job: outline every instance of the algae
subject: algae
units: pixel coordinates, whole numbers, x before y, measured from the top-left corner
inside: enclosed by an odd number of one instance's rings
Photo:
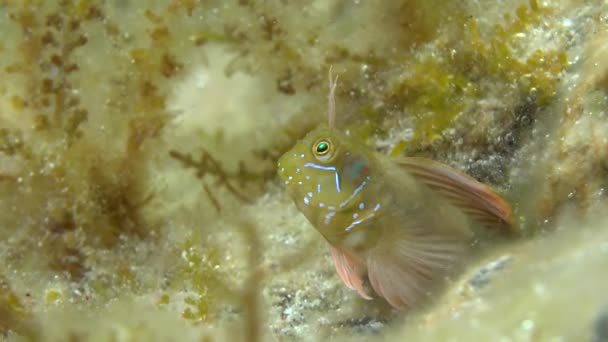
[[[602,288],[607,174],[606,73],[606,4],[600,1],[507,1],[496,5],[477,1],[396,1],[379,4],[355,1],[311,1],[299,4],[283,1],[106,1],[64,0],[56,2],[0,0],[0,56],[0,257],[0,335],[6,340],[215,340],[438,339],[469,340],[474,338],[518,340],[601,339],[605,334],[605,300]],[[340,284],[322,240],[288,201],[274,177],[276,159],[325,117],[326,73],[330,65],[340,78],[337,96],[339,127],[389,155],[427,155],[451,164],[501,189],[517,209],[522,239],[491,249],[484,260],[479,260],[431,306],[396,315],[381,301],[364,301]]]

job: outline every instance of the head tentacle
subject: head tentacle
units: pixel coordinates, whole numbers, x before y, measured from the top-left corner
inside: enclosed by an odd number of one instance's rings
[[[335,91],[337,86],[338,76],[333,79],[332,70],[333,66],[330,66],[329,71],[329,81],[328,108],[327,112],[328,116],[328,124],[330,129],[333,129],[335,125],[335,115],[336,117],[335,108]]]

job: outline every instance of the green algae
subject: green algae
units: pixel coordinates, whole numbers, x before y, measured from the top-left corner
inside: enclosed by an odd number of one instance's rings
[[[0,331],[28,335],[21,323],[32,321],[50,307],[70,306],[103,315],[106,303],[135,296],[152,297],[156,309],[198,326],[218,324],[225,302],[238,302],[245,307],[248,331],[258,337],[263,320],[257,297],[263,279],[255,275],[246,278],[253,286],[243,293],[230,290],[217,267],[228,263],[219,256],[233,243],[217,244],[213,234],[215,211],[221,217],[235,216],[264,196],[279,196],[265,187],[274,181],[275,159],[323,119],[326,91],[325,73],[330,64],[342,72],[338,95],[346,130],[368,141],[386,134],[398,118],[412,119],[414,138],[397,141],[390,153],[398,155],[423,149],[442,139],[446,130],[457,126],[457,120],[487,94],[481,81],[516,89],[521,103],[528,103],[541,110],[551,104],[561,85],[560,77],[568,65],[567,54],[559,46],[530,49],[522,35],[550,24],[555,10],[532,1],[504,15],[502,23],[489,28],[450,5],[434,11],[438,2],[402,1],[395,6],[400,10],[385,23],[373,22],[395,38],[393,51],[374,44],[366,51],[331,36],[331,21],[292,27],[284,11],[294,9],[283,2],[225,4],[183,0],[139,6],[137,2],[124,2],[118,11],[111,4],[89,1],[35,2],[0,2],[11,16],[10,27],[16,38],[0,44],[4,77],[0,90],[8,105],[0,111],[0,178],[3,235],[12,237],[4,260],[13,269],[22,269],[40,282],[37,302],[27,309],[15,292],[2,288]],[[288,100],[275,107],[252,108],[242,103],[242,115],[271,116],[276,123],[243,139],[245,145],[228,141],[227,155],[246,149],[255,161],[241,161],[232,170],[208,139],[192,134],[175,146],[169,143],[174,118],[181,116],[166,109],[176,82],[196,69],[198,63],[210,68],[222,68],[227,77],[243,72],[270,81],[266,93]],[[203,189],[197,202],[207,195],[211,200],[210,206],[192,204],[179,211],[166,209],[177,203],[164,197],[162,176],[157,169],[174,174],[176,169],[188,169],[182,181],[189,189]],[[219,47],[231,52],[229,63],[221,67],[202,59],[207,49]],[[294,301],[293,293],[317,286],[302,281],[299,290],[286,285],[285,301]],[[258,233],[277,235],[292,221],[286,220]],[[280,215],[285,208],[273,201],[274,208],[261,206],[270,215]],[[322,300],[344,304],[344,291]],[[292,307],[288,302],[274,320],[281,322]],[[72,323],[49,320],[69,333]],[[185,236],[165,244],[174,229]],[[330,282],[334,274],[321,269],[322,282]],[[200,103],[197,111],[215,110],[212,103]],[[303,302],[320,300],[308,294],[299,296]],[[517,106],[505,102],[504,114]],[[141,329],[141,323],[134,323],[125,330]],[[294,248],[281,243],[267,248]],[[22,284],[21,274],[8,277]],[[344,14],[334,9],[332,21]],[[264,253],[257,244],[250,252]],[[169,284],[158,285],[164,276]],[[367,69],[358,76],[353,70]],[[356,317],[351,322],[366,322]]]
[[[209,315],[212,313],[211,307],[213,298],[210,292],[210,286],[215,283],[213,275],[215,274],[214,267],[220,263],[217,251],[215,247],[211,247],[207,250],[202,249],[204,245],[200,235],[197,234],[186,240],[180,252],[182,260],[179,266],[180,273],[182,273],[186,282],[190,283],[190,287],[195,293],[183,299],[187,306],[182,313],[183,318],[193,321],[204,321],[210,319]]]
[[[352,75],[341,75],[341,83],[337,95],[347,100],[338,102],[348,109],[352,108],[356,112],[342,127],[365,141],[376,136],[387,136],[389,129],[387,122],[395,123],[394,117],[398,115],[412,118],[414,133],[413,138],[396,142],[389,153],[395,156],[422,150],[443,139],[446,130],[456,127],[456,121],[479,101],[486,97],[487,83],[492,82],[496,88],[517,89],[517,95],[522,103],[532,103],[540,110],[546,107],[557,94],[564,71],[569,65],[567,55],[560,47],[542,47],[530,51],[525,33],[548,23],[554,12],[550,4],[546,8],[531,0],[525,5],[520,5],[512,12],[504,13],[501,24],[480,28],[478,19],[460,11],[454,11],[447,16],[447,20],[434,29],[442,35],[427,42],[423,39],[417,42],[419,48],[412,51],[405,49],[397,55],[372,51],[364,55],[357,54],[340,46],[334,46],[327,52],[326,65],[336,64],[357,67],[362,64],[366,70],[383,71],[387,70],[385,85],[374,79],[369,88],[360,85]],[[369,105],[373,101],[381,101],[381,106]],[[397,61],[404,66],[394,67]],[[355,98],[355,105],[347,104]],[[370,79],[365,72],[364,80]],[[483,79],[486,84],[479,83]]]
[[[0,334],[6,335],[10,332],[19,334],[25,337],[29,340],[35,340],[37,336],[36,327],[36,323],[32,315],[27,308],[23,305],[22,301],[12,290],[7,280],[4,276],[0,276]]]
[[[454,33],[455,37],[442,41],[430,52],[432,55],[423,54],[413,62],[408,63],[407,74],[393,85],[389,99],[415,116],[415,134],[411,141],[401,142],[391,151],[391,155],[398,155],[409,148],[414,150],[419,149],[422,143],[431,143],[436,139],[440,138],[444,130],[453,126],[455,119],[472,103],[485,97],[477,81],[482,78],[487,78],[499,84],[514,85],[522,99],[531,101],[540,107],[546,106],[556,94],[561,82],[562,73],[568,65],[567,54],[559,49],[537,49],[523,60],[519,57],[523,49],[521,35],[532,27],[540,25],[552,13],[550,8],[539,7],[537,1],[530,1],[528,5],[520,5],[515,11],[515,17],[508,13],[504,15],[504,23],[493,26],[488,32],[482,33],[476,18],[466,18],[461,21],[461,30]]]

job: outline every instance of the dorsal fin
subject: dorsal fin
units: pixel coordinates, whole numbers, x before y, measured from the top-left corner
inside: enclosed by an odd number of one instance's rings
[[[400,157],[393,160],[418,180],[437,192],[456,206],[472,217],[476,222],[492,228],[509,229],[512,222],[512,210],[510,205],[488,186],[461,172],[445,164],[425,158],[415,157]]]

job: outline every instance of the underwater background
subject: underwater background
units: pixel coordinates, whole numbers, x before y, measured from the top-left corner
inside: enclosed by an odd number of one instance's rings
[[[497,1],[230,0],[131,1],[127,0],[0,0],[0,339],[42,341],[236,341],[342,340],[491,341],[608,341],[608,2],[599,0]],[[310,130],[326,120],[328,67],[340,77],[336,95],[338,127],[384,154],[422,156],[445,162],[494,187],[514,206],[518,236],[488,247],[446,291],[427,306],[396,314],[383,300],[365,301],[339,281],[325,242],[288,198],[276,174],[276,160]]]

